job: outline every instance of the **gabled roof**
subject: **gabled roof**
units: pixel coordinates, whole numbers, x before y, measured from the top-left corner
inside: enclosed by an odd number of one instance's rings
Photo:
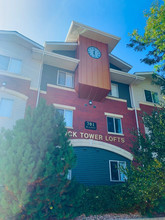
[[[34,41],[28,38],[16,31],[10,31],[4,30],[0,30],[0,39],[2,40],[4,39],[5,41],[8,37],[9,40],[13,40],[26,47],[35,47],[40,49],[44,49],[42,48],[44,47]]]
[[[66,42],[77,42],[79,37],[79,35],[81,35],[88,38],[98,41],[103,43],[108,44],[108,51],[111,52],[120,40],[120,38],[116,36],[112,35],[109,34],[93,28],[79,23],[74,21],[72,21],[71,25],[66,38],[65,41]]]
[[[121,69],[122,71],[127,72],[132,68],[132,66],[119,58],[111,54],[109,54],[109,62],[114,65]]]

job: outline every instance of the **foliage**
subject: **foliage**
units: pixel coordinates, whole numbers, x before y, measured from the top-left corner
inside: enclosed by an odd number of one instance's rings
[[[143,35],[138,34],[138,30],[134,30],[132,34],[131,35],[130,44],[129,42],[128,46],[134,48],[135,51],[142,51],[148,49],[149,51],[144,59],[140,60],[143,62],[150,65],[155,65],[156,71],[160,72],[164,72],[165,70],[165,0],[163,0],[163,4],[161,5],[160,6],[158,1],[153,4],[152,5],[149,12],[145,14],[146,20],[146,24],[145,31]]]
[[[84,186],[84,194],[81,199],[81,206],[80,210],[81,214],[89,215],[93,215],[109,213],[122,213],[131,212],[135,211],[136,204],[134,202],[134,196],[128,192],[128,188],[126,184],[116,184],[118,185],[108,186]]]
[[[128,182],[129,190],[136,194],[135,201],[138,205],[137,209],[143,213],[148,213],[153,211],[155,207],[161,206],[161,201],[163,201],[165,197],[165,175],[164,177],[165,169],[165,109],[162,105],[161,109],[155,108],[151,115],[144,114],[143,120],[144,124],[149,133],[144,136],[141,132],[136,138],[138,139],[134,142],[133,151],[134,157],[136,162],[136,166],[131,166],[131,168],[128,172]]]
[[[13,216],[19,217],[22,219],[47,219],[52,216],[56,219],[70,219],[74,211],[73,209],[78,206],[75,200],[73,202],[73,195],[77,186],[67,179],[68,170],[72,168],[75,162],[75,159],[72,148],[68,139],[64,122],[62,117],[54,110],[53,106],[47,106],[43,99],[39,104],[37,108],[33,110],[29,108],[24,119],[18,121],[13,129],[14,130],[3,130],[0,137],[0,181],[1,185],[0,208],[0,217],[3,219],[8,219]]]

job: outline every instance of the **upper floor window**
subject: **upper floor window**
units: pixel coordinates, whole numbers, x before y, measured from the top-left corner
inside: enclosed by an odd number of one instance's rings
[[[0,55],[0,70],[2,70],[10,72],[19,74],[21,71],[22,61],[18,59],[13,58],[6,56]]]
[[[118,86],[118,84],[111,83],[111,90],[108,95],[108,96],[119,97]]]
[[[117,181],[124,182],[127,178],[124,172],[124,171],[126,168],[126,162],[124,161],[109,161],[110,171],[110,181]]]
[[[122,130],[121,119],[120,118],[108,117],[107,118],[107,122],[108,132],[122,134]]]
[[[66,127],[72,128],[73,126],[73,111],[72,110],[62,109],[57,109],[57,110],[64,118],[65,124],[66,122]]]
[[[12,114],[13,104],[14,101],[10,99],[8,99],[2,98],[0,101],[0,117],[11,117]]]
[[[157,103],[158,105],[159,101],[158,94],[157,92],[153,92],[148,90],[143,90],[145,91],[145,95],[146,101],[154,103]]]
[[[65,72],[60,70],[58,71],[57,80],[57,84],[63,86],[70,87],[68,88],[73,88],[74,86],[73,87],[74,83],[74,77],[72,76],[75,76],[71,73]]]

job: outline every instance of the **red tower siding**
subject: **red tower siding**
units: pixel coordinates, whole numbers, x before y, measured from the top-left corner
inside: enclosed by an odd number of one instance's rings
[[[107,94],[110,90],[110,75],[109,70],[108,49],[108,45],[100,42],[95,41],[91,39],[86,38],[82,36],[79,36],[78,46],[77,53],[77,58],[81,60],[80,61],[78,68],[76,72],[75,83],[75,87],[78,92],[80,98],[85,98],[93,100],[98,101],[102,100]],[[102,56],[98,59],[94,59],[90,57],[87,51],[88,47],[91,47],[89,46],[94,46],[98,48],[101,52]]]

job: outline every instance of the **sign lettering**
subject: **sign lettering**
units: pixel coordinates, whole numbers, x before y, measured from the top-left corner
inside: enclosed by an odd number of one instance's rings
[[[125,143],[125,138],[116,136],[107,135],[103,136],[105,135],[95,134],[82,132],[68,131],[68,133],[71,138],[75,138],[90,139],[100,141],[110,142],[121,143]]]

